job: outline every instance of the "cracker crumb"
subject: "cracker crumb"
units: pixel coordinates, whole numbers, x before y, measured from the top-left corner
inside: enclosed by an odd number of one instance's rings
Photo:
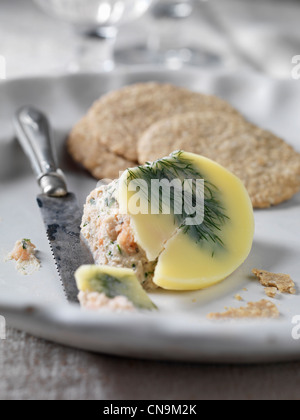
[[[211,320],[234,319],[242,319],[249,318],[247,319],[270,318],[275,319],[279,318],[280,314],[278,308],[271,302],[264,299],[258,302],[252,302],[248,303],[246,307],[236,308],[229,308],[227,312],[221,313],[212,313],[208,314],[207,318]]]
[[[269,297],[271,298],[275,298],[277,294],[278,289],[275,287],[267,287],[263,290],[265,290],[265,294]]]
[[[254,275],[258,278],[261,284],[267,288],[275,288],[281,292],[282,293],[296,294],[296,291],[295,284],[289,275],[283,274],[277,274],[273,273],[263,270],[253,269],[252,271]]]
[[[235,300],[239,301],[243,301],[243,298],[238,294],[237,293],[234,297]]]

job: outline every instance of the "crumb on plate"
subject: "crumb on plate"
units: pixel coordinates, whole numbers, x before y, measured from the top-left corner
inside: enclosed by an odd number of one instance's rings
[[[296,294],[296,291],[295,284],[289,275],[283,274],[277,274],[273,273],[263,270],[253,269],[252,271],[254,275],[258,278],[261,284],[267,288],[273,287],[280,291],[282,293]]]
[[[15,260],[17,264],[16,263],[16,268],[19,273],[23,275],[30,275],[39,270],[40,268],[40,262],[35,255],[36,251],[36,246],[32,243],[30,239],[24,239],[17,241],[12,252],[8,255],[6,260]]]
[[[234,319],[242,319],[249,318],[247,319],[270,318],[275,318],[273,319],[279,318],[280,314],[278,308],[271,302],[267,300],[262,300],[258,302],[252,302],[248,303],[246,307],[236,308],[229,308],[226,312],[222,313],[212,313],[208,314],[207,318],[211,320]]]
[[[271,298],[275,298],[277,294],[278,289],[275,287],[267,287],[263,290],[265,290],[265,294],[269,297]]]
[[[242,295],[236,294],[234,297],[235,300],[239,301],[243,301],[243,298],[240,296]]]

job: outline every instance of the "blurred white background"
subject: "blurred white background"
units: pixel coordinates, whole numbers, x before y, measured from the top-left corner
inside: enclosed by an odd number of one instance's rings
[[[300,27],[299,23],[300,9],[300,2],[296,0],[210,0],[206,1],[196,0],[195,12],[191,18],[187,19],[184,29],[180,34],[189,43],[200,47],[204,47],[222,57],[222,66],[232,69],[243,69],[248,68],[263,72],[272,77],[285,78],[291,78],[292,60],[293,56],[300,54]],[[6,78],[57,73],[63,72],[72,52],[74,45],[74,39],[73,32],[67,24],[48,16],[36,7],[31,0],[1,0],[0,9],[0,55],[6,58]],[[122,49],[146,41],[148,35],[155,26],[149,12],[139,20],[122,26],[117,42],[116,49]]]

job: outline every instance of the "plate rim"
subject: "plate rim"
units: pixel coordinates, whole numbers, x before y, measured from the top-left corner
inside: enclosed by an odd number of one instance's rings
[[[60,325],[66,326],[66,319],[70,323],[67,325],[79,330],[88,326],[92,327],[98,333],[102,330],[114,329],[118,332],[123,323],[116,325],[116,316],[112,314],[100,319],[94,314],[86,314],[78,308],[73,308],[67,305],[40,305],[34,302],[10,302],[0,296],[0,313],[6,316],[12,326],[34,334],[37,328],[36,324],[41,320],[51,326]],[[271,351],[276,343],[279,353],[275,356],[275,360],[294,360],[300,358],[300,346],[291,345],[291,341],[280,343],[282,336],[282,332],[288,328],[292,329],[291,323],[287,321],[277,321],[276,328],[272,322],[268,321],[268,325],[271,326],[269,337],[261,338],[257,341],[253,340],[253,335],[245,342],[245,336],[240,336],[241,331],[246,328],[253,329],[260,325],[262,321],[240,321],[232,323],[221,323],[215,324],[208,321],[202,320],[200,332],[197,328],[192,331],[186,325],[195,326],[194,316],[180,315],[181,321],[178,325],[186,326],[180,330],[182,334],[189,333],[194,340],[199,343],[203,339],[215,340],[219,336],[219,345],[228,337],[233,338],[247,347],[254,349],[256,344],[261,349],[267,348]],[[111,73],[96,73],[62,74],[22,77],[0,81],[0,90],[14,84],[25,83],[49,82],[54,83],[61,82],[71,79],[84,79],[88,78],[114,75],[114,77],[122,75],[143,75],[147,73],[156,74],[176,74],[178,71],[149,67],[141,69],[120,69]],[[167,331],[167,317],[161,314],[150,317],[140,316],[135,324],[136,328],[140,328],[147,317],[147,324],[162,336],[172,341],[178,337],[178,330]],[[289,84],[294,81],[272,79],[264,75],[252,71],[242,72],[219,69],[210,73],[211,77],[249,77],[267,81],[272,81]],[[222,345],[219,352],[206,360],[216,362],[236,362],[230,356],[221,357]],[[191,69],[180,70],[180,73],[192,74],[199,77],[203,74],[207,74],[207,70]],[[241,363],[260,361],[261,357],[254,352],[252,358],[249,354],[246,358],[241,357]],[[191,357],[197,361],[205,359],[203,353],[199,359],[195,355]],[[45,332],[44,338],[56,341],[54,337],[48,337]],[[176,355],[175,360],[181,360],[180,355]],[[61,344],[68,344],[62,339]],[[29,324],[35,324],[34,329]],[[210,335],[208,329],[214,333]],[[39,332],[38,336],[43,335]]]

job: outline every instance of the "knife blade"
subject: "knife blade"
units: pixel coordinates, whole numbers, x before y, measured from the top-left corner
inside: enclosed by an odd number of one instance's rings
[[[48,239],[65,294],[69,302],[78,303],[78,291],[74,276],[76,270],[83,264],[93,264],[94,260],[88,248],[80,237],[80,229],[82,214],[74,194],[68,192],[67,186],[63,172],[58,168],[50,125],[45,115],[32,107],[27,106],[18,111],[14,119],[14,123],[18,139],[31,164],[42,192],[36,199],[42,215]]]

